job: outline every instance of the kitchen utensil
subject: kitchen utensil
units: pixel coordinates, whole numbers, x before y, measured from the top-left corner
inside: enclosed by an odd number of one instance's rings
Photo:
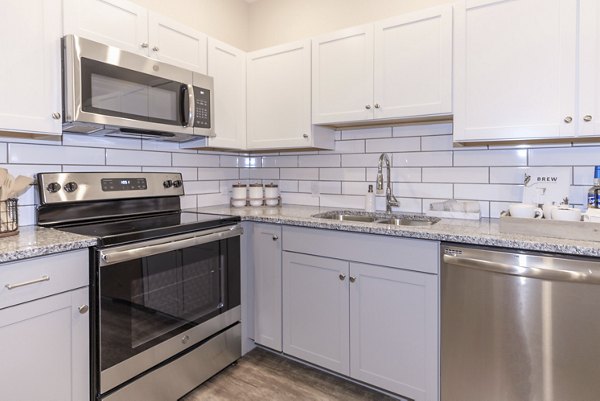
[[[33,183],[33,178],[25,176],[18,176],[14,181],[13,187],[8,195],[8,198],[17,198],[24,194],[31,186]]]
[[[509,206],[510,215],[513,217],[524,218],[530,218],[541,219],[543,215],[543,210],[535,205],[533,204],[526,204],[522,203],[520,204],[513,204]]]
[[[0,190],[0,201],[3,201],[9,198],[12,188],[14,184],[14,178],[11,174],[7,174],[5,178],[2,182],[2,184]]]

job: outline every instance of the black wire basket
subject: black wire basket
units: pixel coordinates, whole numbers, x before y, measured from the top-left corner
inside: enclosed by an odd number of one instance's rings
[[[18,199],[12,198],[4,201],[0,201],[0,237],[4,237],[18,234],[18,212],[17,205]]]

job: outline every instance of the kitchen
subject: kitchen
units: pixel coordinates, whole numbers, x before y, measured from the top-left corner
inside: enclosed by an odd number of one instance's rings
[[[594,0],[444,1],[309,2],[286,0],[157,2],[153,1],[43,0],[10,4],[1,17],[5,52],[0,83],[0,164],[12,174],[38,178],[37,173],[102,173],[104,179],[150,177],[152,173],[173,174],[169,181],[183,181],[183,195],[177,195],[182,210],[241,215],[241,320],[242,354],[257,344],[387,393],[420,400],[470,400],[444,394],[444,346],[437,315],[445,307],[438,286],[448,254],[439,259],[442,246],[475,244],[498,250],[545,252],[561,257],[599,256],[597,242],[500,232],[500,214],[524,199],[526,174],[566,177],[564,196],[571,207],[585,210],[598,156],[596,116],[600,103],[598,6]],[[180,143],[127,137],[74,134],[65,129],[61,37],[71,34],[214,78],[214,135]],[[392,342],[414,366],[422,366],[419,375],[400,365],[385,365],[379,373],[373,363],[403,358],[382,358],[377,347],[366,347],[363,367],[354,354],[356,334],[351,278],[357,263],[403,273],[426,300],[414,307],[424,314],[402,318],[425,319],[409,340]],[[380,154],[388,152],[392,168],[382,171],[383,187],[390,176],[392,193],[400,204],[392,211],[418,216],[431,211],[431,206],[450,199],[477,203],[480,220],[444,220],[425,227],[323,219],[311,216],[332,210],[364,209],[369,184],[377,187]],[[323,262],[335,276],[339,310],[324,308],[315,320],[342,313],[348,320],[335,323],[347,329],[319,339],[332,353],[336,346],[351,350],[343,358],[303,349],[289,341],[316,339],[315,333],[289,332],[295,323],[310,325],[310,320],[290,321],[290,309],[306,319],[302,298],[280,298],[286,289],[321,288],[307,276],[295,276],[296,288],[283,275]],[[64,255],[99,244],[86,237],[72,241],[32,239],[39,221],[40,195],[35,187],[19,198],[19,235],[0,239],[7,273],[12,265]],[[277,184],[283,207],[229,208],[233,184]],[[90,278],[73,273],[72,286],[34,297],[5,290],[0,309],[7,317],[0,325],[7,325],[18,307],[89,286]],[[569,384],[557,379],[553,387],[546,365],[531,380],[545,386],[538,395],[497,398],[476,393],[472,399],[559,399]],[[386,324],[373,318],[366,324],[400,330],[407,321]],[[375,209],[385,215],[388,196],[376,195]],[[314,300],[333,306],[332,299],[314,295]],[[36,399],[34,395],[11,395],[5,399]],[[394,302],[413,302],[390,292]],[[78,381],[73,394],[81,394],[84,384]],[[592,352],[584,361],[594,367]],[[90,346],[81,339],[80,350]],[[590,399],[584,394],[569,399]],[[315,230],[304,234],[298,227]],[[421,252],[420,260],[409,256]],[[322,243],[333,244],[322,251]]]

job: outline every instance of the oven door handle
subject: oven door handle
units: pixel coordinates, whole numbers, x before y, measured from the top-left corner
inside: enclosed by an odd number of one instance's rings
[[[135,244],[122,246],[100,251],[99,265],[102,267],[163,253],[221,240],[242,235],[244,231],[240,225],[236,225],[225,228],[221,228],[179,235],[171,237]]]

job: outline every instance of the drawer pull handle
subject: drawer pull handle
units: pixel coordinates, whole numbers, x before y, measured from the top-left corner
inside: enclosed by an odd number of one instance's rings
[[[21,287],[38,283],[50,280],[49,276],[45,275],[44,275],[40,278],[36,279],[19,283],[15,284],[6,284],[5,287],[9,290],[10,290]]]

